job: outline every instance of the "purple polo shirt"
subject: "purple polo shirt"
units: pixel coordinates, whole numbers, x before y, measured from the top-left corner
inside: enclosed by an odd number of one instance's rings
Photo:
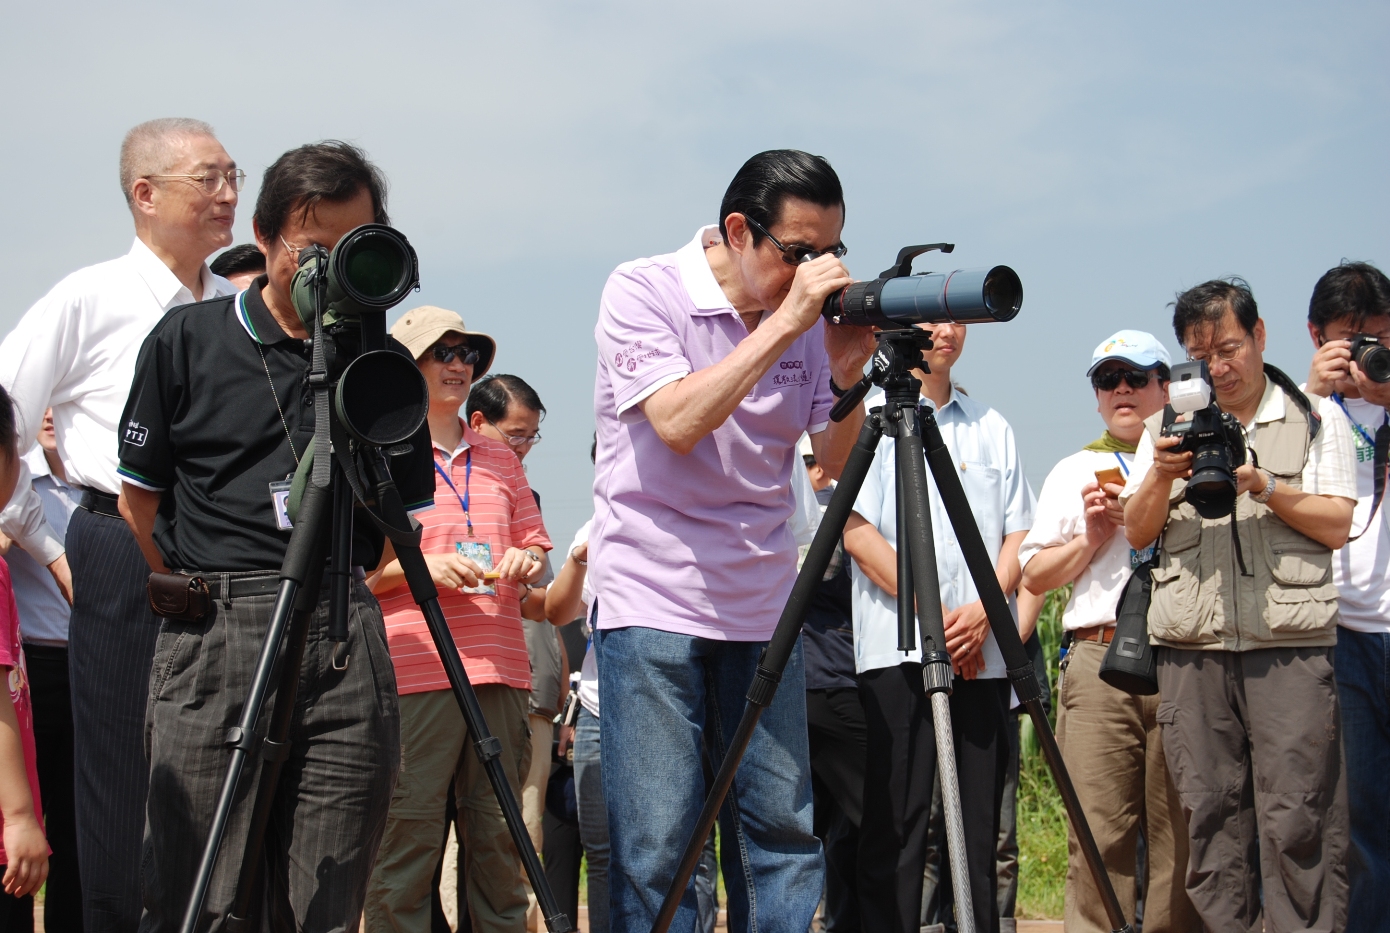
[[[771,635],[795,579],[797,548],[786,523],[792,512],[791,470],[801,464],[795,447],[802,433],[824,431],[834,399],[829,390],[830,370],[820,321],[798,338],[724,423],[682,457],[664,444],[637,404],[666,384],[722,361],[749,333],[712,274],[703,250],[720,242],[718,227],[705,227],[678,252],[622,264],[608,277],[595,332],[599,355],[594,404],[598,438],[589,578],[599,605],[599,629],[639,626],[687,635],[734,641],[763,641]]]

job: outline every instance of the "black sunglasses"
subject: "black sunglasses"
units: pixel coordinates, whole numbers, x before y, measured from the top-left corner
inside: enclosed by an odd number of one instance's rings
[[[775,248],[781,252],[783,261],[791,265],[797,265],[814,260],[824,255],[830,255],[840,259],[847,254],[847,248],[842,243],[824,251],[819,251],[807,246],[799,245],[784,245],[779,241],[759,223],[746,215],[744,215],[746,222],[758,232],[772,242]]]
[[[458,357],[465,365],[475,365],[481,357],[480,352],[466,344],[451,346],[440,344],[435,344],[429,349],[434,360],[441,363],[446,364]]]
[[[1102,391],[1112,391],[1117,388],[1122,380],[1127,383],[1131,389],[1138,390],[1145,388],[1150,382],[1152,375],[1151,371],[1128,369],[1111,369],[1097,372],[1091,377],[1093,388]]]

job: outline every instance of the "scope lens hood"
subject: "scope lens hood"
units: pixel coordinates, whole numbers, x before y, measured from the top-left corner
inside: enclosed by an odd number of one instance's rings
[[[400,353],[389,350],[378,350],[361,354],[347,366],[339,378],[334,399],[336,415],[350,435],[359,442],[381,447],[402,443],[412,437],[425,421],[429,407],[428,387],[416,364]]]

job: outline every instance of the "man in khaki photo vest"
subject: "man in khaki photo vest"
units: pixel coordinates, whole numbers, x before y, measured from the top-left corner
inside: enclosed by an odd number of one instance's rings
[[[1188,894],[1208,930],[1345,930],[1349,833],[1333,656],[1338,618],[1338,592],[1332,581],[1332,552],[1348,538],[1356,495],[1354,447],[1348,422],[1331,400],[1309,401],[1286,375],[1263,362],[1266,333],[1250,288],[1240,279],[1206,282],[1176,296],[1173,328],[1189,359],[1207,362],[1215,402],[1238,421],[1244,434],[1245,463],[1236,469],[1234,513],[1203,519],[1188,498],[1194,454],[1176,452],[1180,438],[1161,436],[1166,411],[1148,418],[1124,492],[1126,537],[1135,549],[1159,542],[1148,627],[1157,650],[1160,702],[1157,713],[1167,762],[1186,817],[1189,837]]]

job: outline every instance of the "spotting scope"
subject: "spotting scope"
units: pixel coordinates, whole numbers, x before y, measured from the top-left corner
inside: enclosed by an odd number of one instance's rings
[[[1010,321],[1019,313],[1022,301],[1022,286],[1018,275],[1008,266],[999,265],[984,269],[957,270],[945,273],[928,272],[912,274],[912,263],[916,256],[929,251],[953,252],[954,244],[939,243],[904,247],[899,252],[895,265],[873,280],[853,283],[826,298],[822,313],[829,323],[899,329],[921,323],[977,323]]]

